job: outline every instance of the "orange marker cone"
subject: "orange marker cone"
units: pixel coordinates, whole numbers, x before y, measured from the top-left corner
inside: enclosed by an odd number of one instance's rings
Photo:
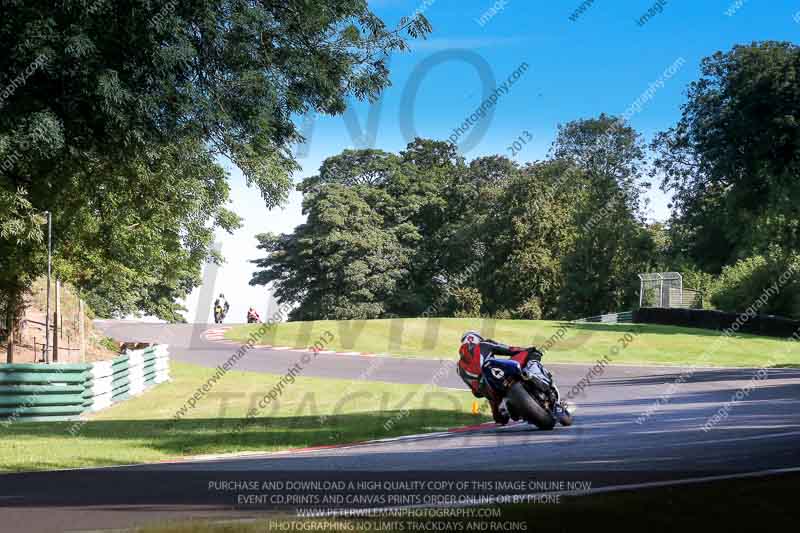
[[[479,402],[476,400],[474,400],[472,404],[472,406],[471,410],[473,415],[479,415]]]

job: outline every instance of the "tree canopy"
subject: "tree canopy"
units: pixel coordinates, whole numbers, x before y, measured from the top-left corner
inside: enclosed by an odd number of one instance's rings
[[[800,65],[800,48],[792,43],[767,41],[748,45],[738,45],[728,52],[718,52],[702,61],[700,78],[689,86],[687,102],[683,105],[681,118],[675,126],[659,134],[651,145],[656,154],[654,174],[663,176],[663,187],[674,194],[672,232],[677,250],[703,269],[717,274],[726,265],[755,253],[764,253],[772,243],[789,250],[800,248]]]
[[[285,200],[296,165],[288,148],[300,138],[292,118],[310,109],[329,114],[342,113],[349,98],[374,99],[388,84],[387,55],[407,49],[406,38],[424,37],[431,29],[422,15],[389,30],[362,0],[289,1],[274,3],[228,0],[153,2],[149,0],[67,0],[53,4],[9,0],[0,6],[0,88],[0,218],[0,284],[8,309],[15,308],[32,280],[43,272],[42,213],[53,213],[56,273],[85,291],[104,315],[141,311],[172,320],[179,319],[177,301],[199,283],[200,265],[214,255],[210,246],[215,228],[232,231],[240,222],[228,207],[227,160],[241,169],[250,185],[257,187],[268,208]]]
[[[501,156],[485,156],[466,162],[449,143],[417,138],[399,155],[376,150],[348,150],[323,162],[319,174],[302,182],[308,222],[291,235],[260,236],[266,256],[256,261],[260,269],[250,283],[274,283],[278,293],[298,303],[298,318],[341,318],[345,309],[355,310],[358,317],[454,315],[565,319],[633,308],[638,304],[638,272],[679,270],[685,274],[686,287],[704,291],[706,303],[736,312],[751,304],[742,300],[761,293],[775,274],[795,264],[800,245],[800,49],[789,42],[759,42],[719,52],[703,60],[700,79],[690,84],[678,124],[656,135],[648,145],[631,126],[619,118],[605,114],[560,125],[547,159],[522,165]],[[672,215],[666,222],[648,222],[645,194],[651,179],[661,179],[662,188],[672,195]],[[797,317],[800,295],[797,283],[787,283],[778,299],[767,308]],[[314,294],[320,279],[338,279],[343,275],[349,281],[337,286],[337,310],[319,304]],[[344,221],[342,210],[359,219],[333,228],[319,222],[331,214]],[[338,241],[338,263],[311,259],[325,256],[330,239]],[[348,198],[335,206],[327,200],[332,193]],[[392,269],[380,258],[393,257]]]
[[[481,157],[466,163],[450,143],[416,138],[398,155],[376,150],[347,150],[324,161],[319,174],[305,179],[297,188],[305,193],[303,207],[308,220],[291,234],[257,236],[266,256],[254,261],[259,268],[250,284],[274,284],[277,298],[299,303],[291,318],[305,320],[405,316],[497,315],[533,318],[578,316],[599,303],[611,309],[635,300],[635,269],[644,268],[657,248],[642,223],[639,201],[643,178],[639,165],[642,157],[640,137],[628,126],[609,116],[566,124],[553,148],[556,158],[522,167],[502,156]],[[608,153],[595,150],[598,143],[609,143]]]

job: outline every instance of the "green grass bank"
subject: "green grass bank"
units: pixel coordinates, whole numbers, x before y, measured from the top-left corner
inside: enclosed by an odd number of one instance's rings
[[[276,375],[231,371],[177,423],[172,420],[176,412],[215,371],[211,369],[174,362],[172,368],[173,381],[158,386],[144,395],[119,404],[79,422],[24,423],[0,424],[0,436],[3,452],[0,456],[0,472],[8,472],[116,465],[158,461],[182,456],[250,451],[274,451],[303,447],[350,442],[439,430],[489,420],[482,415],[471,415],[471,393],[424,386],[299,377],[287,385],[278,402],[244,425],[240,432],[233,431],[245,422],[248,409],[259,401],[281,377]],[[385,423],[394,420],[388,430]]]
[[[742,334],[720,340],[720,332],[708,330],[657,325],[617,324],[570,324],[554,321],[498,320],[444,318],[430,319],[411,319],[293,322],[279,324],[259,340],[258,344],[299,347],[310,346],[328,330],[334,337],[324,349],[380,353],[401,357],[413,357],[455,359],[461,335],[466,330],[477,329],[487,336],[499,341],[522,346],[551,346],[546,352],[546,362],[589,363],[610,354],[614,364],[688,365],[748,367],[800,365],[800,344],[786,340]],[[258,325],[237,325],[225,333],[228,339],[245,342]],[[635,335],[632,340],[624,341],[626,334]]]

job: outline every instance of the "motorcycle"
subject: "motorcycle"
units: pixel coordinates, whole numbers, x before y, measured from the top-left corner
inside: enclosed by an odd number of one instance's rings
[[[488,385],[504,400],[510,416],[514,420],[523,420],[543,430],[552,430],[557,422],[565,426],[572,425],[573,417],[565,403],[561,401],[560,394],[551,374],[539,361],[529,361],[524,368],[515,360],[490,357],[483,363],[482,374]]]
[[[219,306],[215,306],[214,311],[214,317],[215,323],[220,324],[222,323],[224,319],[226,314],[224,309],[223,307],[218,305]]]

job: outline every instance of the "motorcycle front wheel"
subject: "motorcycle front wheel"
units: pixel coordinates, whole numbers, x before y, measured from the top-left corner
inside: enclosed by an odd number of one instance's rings
[[[508,401],[520,415],[524,419],[528,422],[543,430],[552,430],[556,423],[555,418],[543,407],[539,405],[521,383],[517,382],[510,389],[507,395]]]

